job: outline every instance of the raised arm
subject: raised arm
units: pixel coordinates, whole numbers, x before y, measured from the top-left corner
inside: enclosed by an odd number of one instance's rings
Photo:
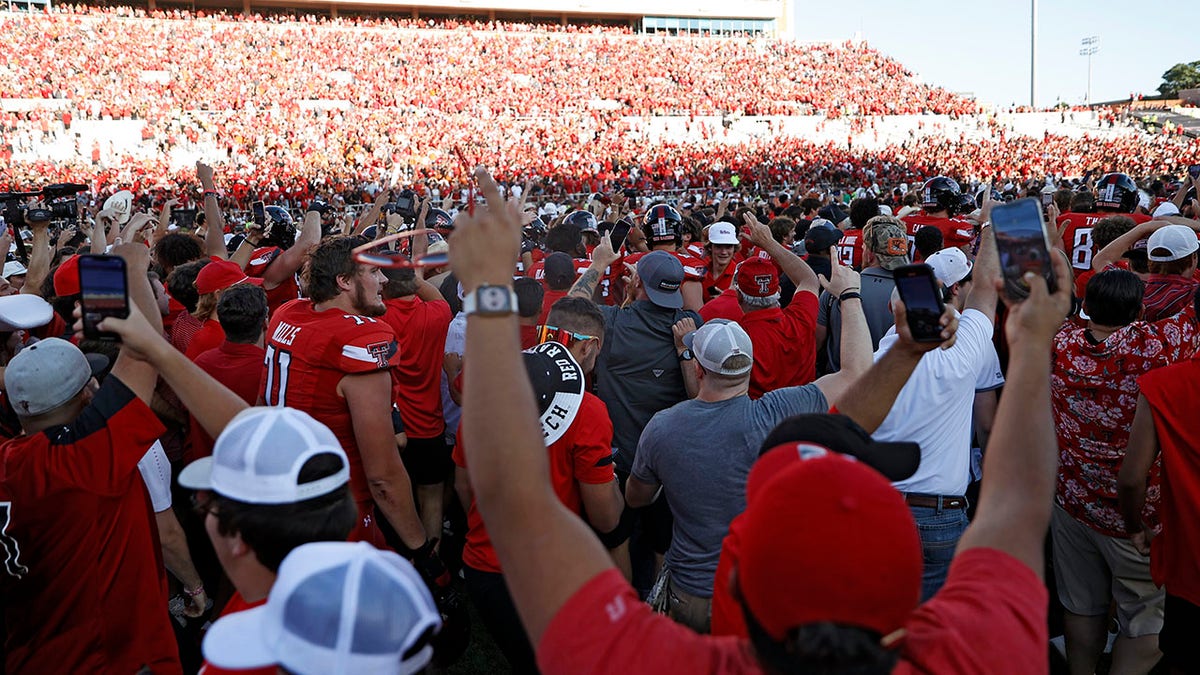
[[[1092,259],[1092,269],[1098,272],[1103,270],[1108,266],[1116,263],[1126,251],[1130,250],[1135,243],[1150,236],[1153,232],[1169,223],[1163,220],[1154,220],[1139,224],[1113,241],[1095,254]]]
[[[293,276],[302,266],[306,255],[314,247],[320,243],[321,237],[321,215],[320,211],[310,209],[306,212],[294,244],[269,265],[263,275],[264,288],[275,288]]]
[[[819,295],[821,288],[817,275],[805,262],[774,239],[768,226],[759,222],[752,213],[748,212],[744,215],[746,224],[741,236],[767,252],[795,285],[797,292],[804,291]]]
[[[999,404],[994,427],[985,456],[984,476],[977,515],[960,540],[957,553],[976,547],[996,548],[1022,561],[1040,578],[1043,574],[1044,541],[1054,497],[1058,451],[1050,400],[1050,373],[1052,340],[1071,307],[1071,284],[1060,284],[1054,296],[1048,294],[1045,280],[1029,272],[1025,277],[1031,288],[1029,299],[1011,306],[1006,327],[1010,356],[1004,393]],[[1062,256],[1051,256],[1057,278],[1069,278],[1068,263]]]
[[[861,279],[859,274],[850,268],[840,264],[835,257],[832,261],[831,279],[827,280],[820,276],[819,281],[830,294],[839,299],[841,312],[840,341],[840,370],[820,378],[815,382],[830,403],[836,405],[845,397],[845,390],[864,375],[871,365],[873,360],[871,336],[859,295],[861,288]]]
[[[946,349],[953,345],[958,323],[957,317],[952,307],[947,307],[940,320],[943,342],[917,342],[913,339],[906,320],[905,306],[897,299],[893,304],[896,328],[899,339],[891,348],[860,377],[851,382],[837,402],[838,411],[850,417],[867,431],[872,434],[885,420],[901,390],[926,352],[941,348]]]
[[[158,215],[158,219],[156,228],[153,233],[151,245],[157,242],[168,233],[171,213],[173,207],[179,205],[179,200],[172,198],[165,201]]]
[[[219,202],[215,185],[213,168],[201,162],[197,162],[196,168],[202,191],[202,203],[206,226],[205,241],[205,255],[225,260],[229,257],[224,241],[225,224]]]
[[[582,274],[572,287],[568,294],[569,297],[580,297],[593,300],[599,282],[603,279],[606,269],[619,259],[613,249],[609,237],[602,237],[599,245],[594,249],[592,262],[588,269]]]
[[[973,282],[966,304],[966,309],[974,309],[982,313],[994,324],[998,300],[997,283],[1001,278],[999,259],[992,228],[988,226],[981,229],[979,237],[980,243],[972,271]],[[1069,280],[1070,276],[1064,277],[1060,276],[1056,278]],[[1052,253],[1052,257],[1060,257]],[[1068,280],[1064,285],[1070,285]]]
[[[365,229],[376,223],[383,208],[392,199],[392,193],[390,189],[383,189],[377,195],[371,207],[368,211],[359,221],[353,232],[356,235],[361,235]]]
[[[45,221],[28,222],[33,234],[25,284],[22,286],[21,294],[29,294],[40,295],[42,286],[49,273],[52,254],[50,244],[49,223]],[[6,255],[9,245],[8,241],[3,241],[0,246],[4,250],[0,252]]]
[[[517,316],[487,317],[476,314],[468,318],[465,360],[473,364],[470,377],[465,380],[463,426],[468,469],[477,504],[505,574],[505,579],[532,644],[537,645],[553,616],[585,583],[614,564],[589,527],[558,500],[551,486],[547,457],[528,376],[521,358]],[[473,215],[464,212],[458,215],[451,250],[452,269],[468,293],[485,284],[512,287],[512,263],[519,249],[521,220],[519,204],[503,202],[496,184],[484,169],[475,171],[486,204],[477,206]]]

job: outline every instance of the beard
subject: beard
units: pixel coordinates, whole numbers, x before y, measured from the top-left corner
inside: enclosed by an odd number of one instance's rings
[[[352,303],[355,311],[360,315],[370,317],[375,317],[383,315],[386,311],[386,307],[383,303],[378,294],[372,294],[368,293],[362,284],[356,284]]]

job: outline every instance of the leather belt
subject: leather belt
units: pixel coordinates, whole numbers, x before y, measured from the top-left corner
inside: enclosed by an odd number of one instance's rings
[[[904,498],[906,503],[911,506],[927,508],[956,509],[966,509],[968,505],[968,500],[963,496],[943,496],[927,494],[911,493],[904,493]]]

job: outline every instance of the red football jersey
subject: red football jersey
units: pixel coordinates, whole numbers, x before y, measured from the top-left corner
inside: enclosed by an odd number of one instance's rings
[[[0,549],[5,565],[0,577],[0,595],[5,602],[6,666],[7,673],[136,673],[145,665],[155,673],[182,673],[167,608],[166,579],[154,516],[137,464],[164,429],[149,407],[112,375],[74,423],[15,438],[0,447]]]
[[[561,502],[574,513],[582,513],[582,500],[579,484],[603,484],[612,481],[615,477],[612,459],[612,424],[605,404],[595,395],[585,391],[581,407],[566,434],[548,447],[551,481],[556,494]],[[497,573],[503,572],[473,499],[467,512],[468,528],[462,561],[476,570]],[[461,427],[453,453],[455,465],[466,468]]]
[[[396,332],[398,348],[397,365],[392,369],[394,384],[394,399],[404,422],[406,434],[411,438],[424,439],[440,437],[445,431],[440,388],[444,348],[448,329],[452,316],[449,305],[443,300],[428,302],[414,297],[386,300],[387,311],[381,318]]]
[[[1066,221],[1070,221],[1063,233],[1062,239],[1063,245],[1070,257],[1071,263],[1074,268],[1080,270],[1090,270],[1093,257],[1096,253],[1091,235],[1095,225],[1101,219],[1116,215],[1126,215],[1132,219],[1138,224],[1150,221],[1151,217],[1143,214],[1085,213],[1068,212],[1060,215],[1054,224],[1061,229]]]
[[[954,218],[939,218],[929,216],[923,212],[916,212],[902,218],[908,229],[910,248],[915,249],[915,234],[921,228],[931,226],[936,227],[943,233],[943,248],[960,247],[973,244],[974,235],[974,224],[965,220]]]
[[[684,269],[685,277],[685,282],[690,281],[704,282],[703,281],[707,272],[707,263],[700,259],[687,254],[674,251],[669,251],[669,253],[679,259]],[[637,261],[647,253],[645,252],[639,252],[625,257],[624,262],[629,264],[636,265]]]
[[[304,411],[330,428],[338,438],[347,454],[351,472],[350,487],[356,502],[365,503],[372,499],[365,477],[354,433],[351,412],[345,399],[336,392],[342,377],[389,369],[399,364],[395,331],[383,320],[348,313],[335,309],[316,312],[310,300],[295,300],[280,307],[272,317],[267,333],[266,352],[266,370],[261,397],[267,405],[284,405]]]
[[[863,265],[863,233],[861,229],[849,229],[844,231],[841,240],[834,247],[840,264],[860,271]]]

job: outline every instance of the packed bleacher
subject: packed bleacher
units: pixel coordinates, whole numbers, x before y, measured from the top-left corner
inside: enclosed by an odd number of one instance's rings
[[[1144,132],[1109,113],[1056,111],[1054,120],[978,113],[973,103],[917,83],[901,65],[863,45],[802,45],[759,39],[644,38],[614,27],[263,16],[65,7],[45,15],[0,14],[0,31],[33,47],[2,56],[0,99],[34,98],[63,107],[0,112],[0,192],[0,252],[0,673],[340,673],[978,673],[1191,672],[1200,661],[1200,462],[1196,462],[1200,329],[1200,153],[1194,140]],[[69,148],[72,130],[95,122],[123,132],[107,146]]]

